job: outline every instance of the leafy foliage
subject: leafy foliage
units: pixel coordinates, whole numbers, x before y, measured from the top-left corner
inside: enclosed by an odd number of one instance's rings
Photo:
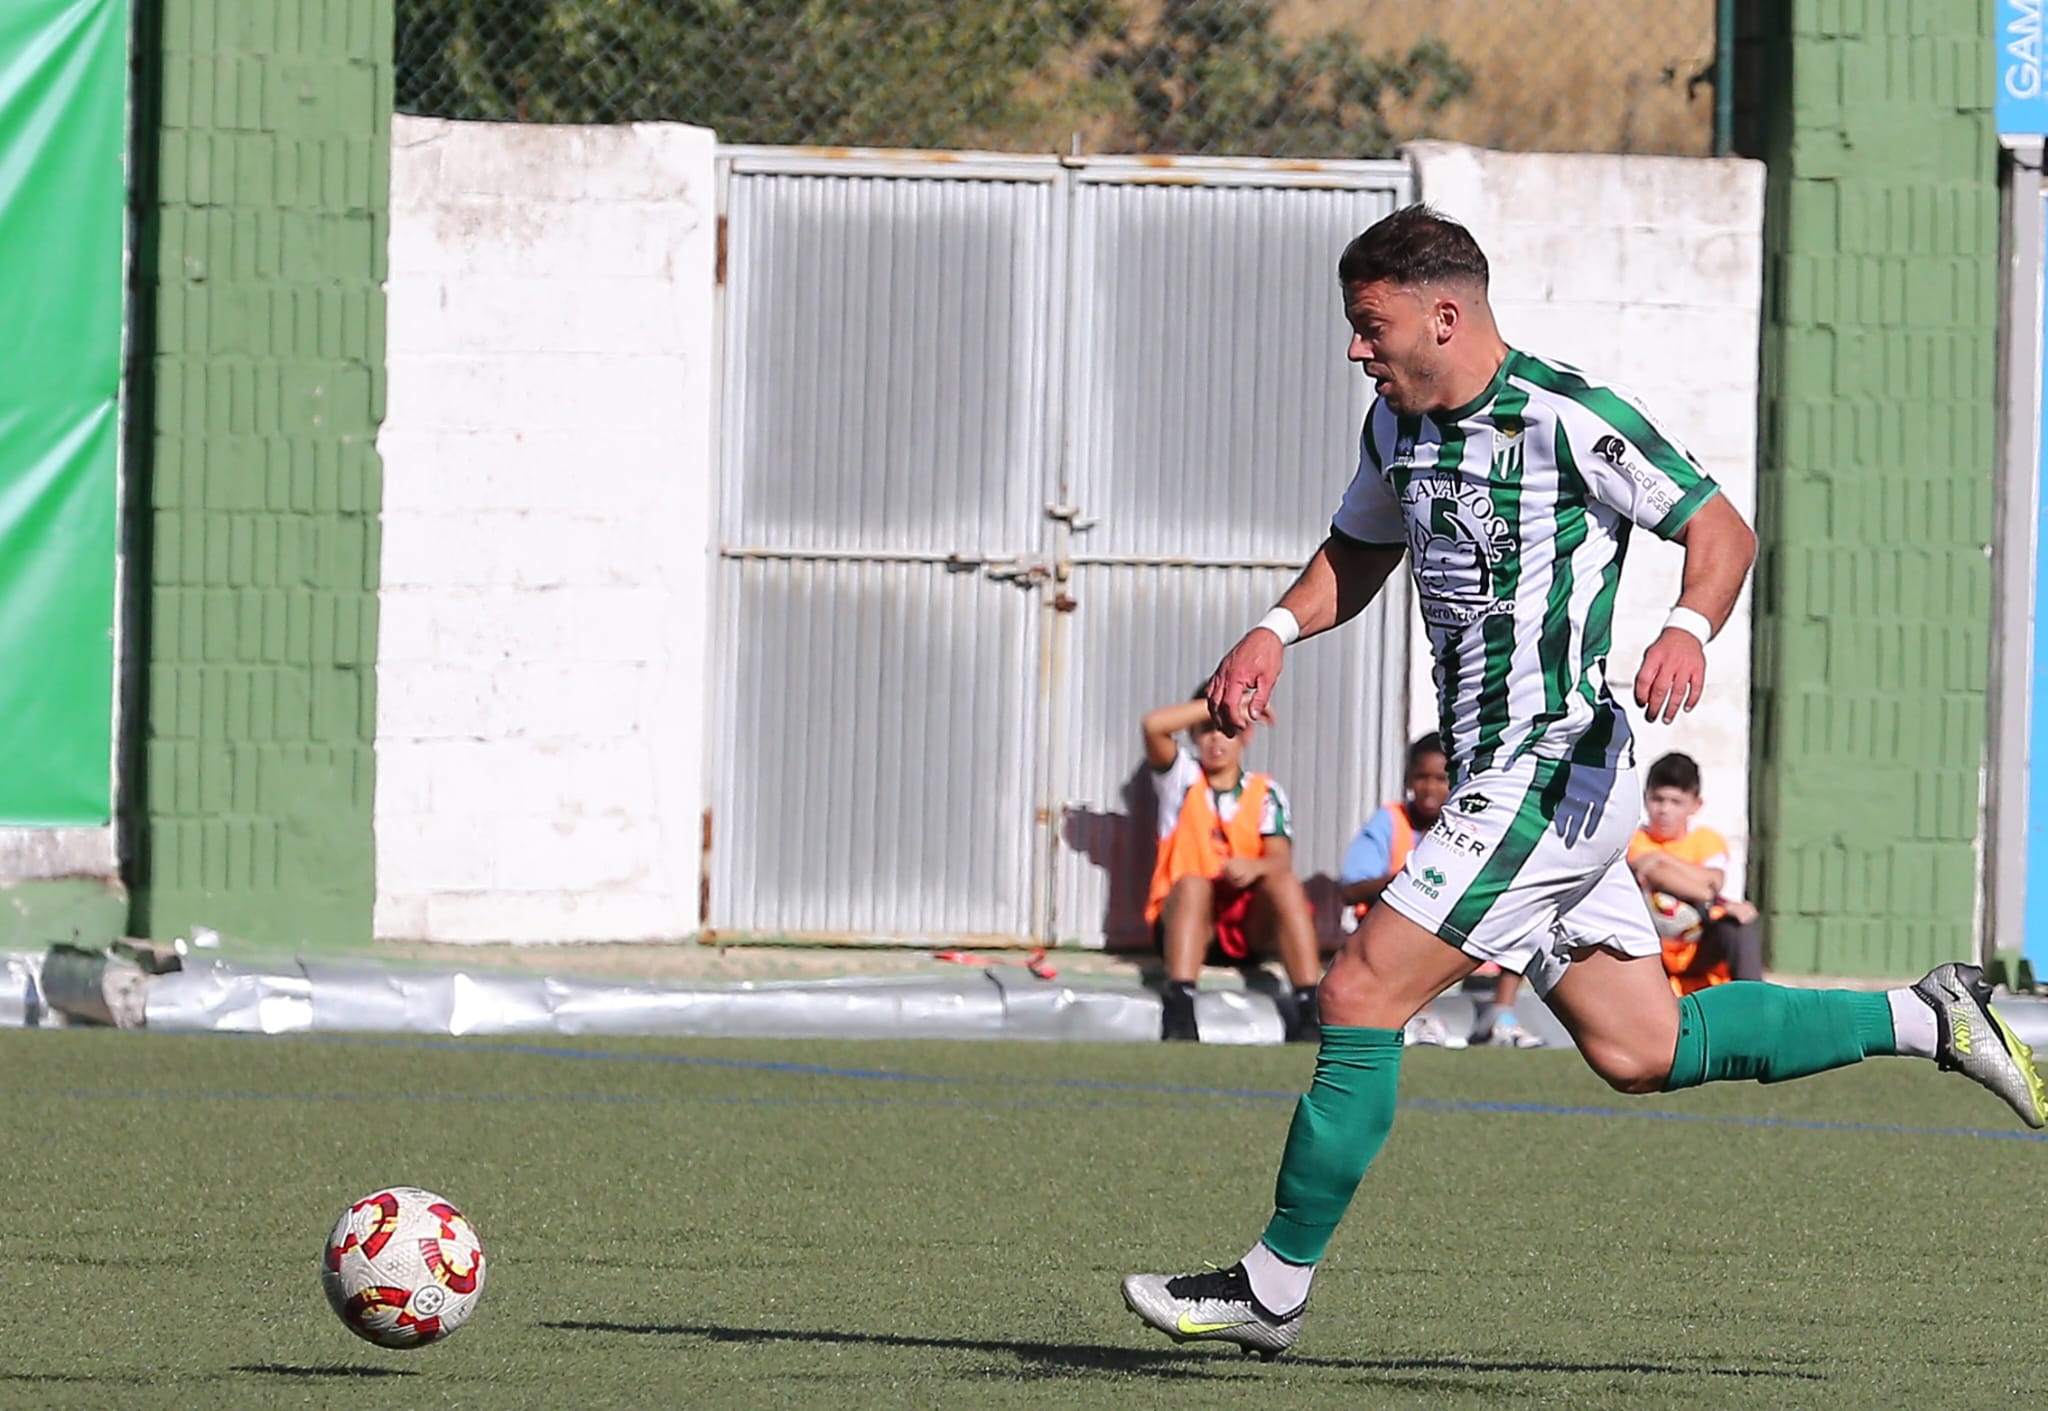
[[[1122,30],[1097,58],[1098,72],[1118,80],[1129,94],[1138,151],[1169,153],[1295,151],[1359,157],[1389,155],[1401,139],[1388,112],[1390,97],[1432,116],[1469,92],[1473,75],[1436,40],[1420,42],[1404,55],[1368,56],[1352,38],[1332,32],[1291,48],[1272,31],[1273,5],[1247,0],[1165,0],[1157,25],[1141,35]]]
[[[1418,43],[1407,54],[1368,55],[1349,35],[1330,33],[1291,43],[1274,30],[1274,6],[1249,0],[884,0],[399,0],[397,91],[401,109],[458,118],[586,123],[676,120],[712,127],[726,140],[798,144],[1047,149],[1082,130],[1103,150],[1364,156],[1385,154],[1400,139],[1390,107],[1427,117],[1468,93],[1472,75],[1436,41]]]

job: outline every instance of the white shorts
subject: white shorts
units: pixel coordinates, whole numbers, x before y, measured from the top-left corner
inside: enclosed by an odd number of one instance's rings
[[[1631,957],[1659,955],[1661,946],[1641,891],[1625,858],[1636,825],[1641,797],[1634,772],[1525,757],[1505,767],[1466,778],[1451,794],[1436,825],[1420,839],[1382,898],[1394,909],[1473,957],[1525,976],[1544,995],[1565,974],[1573,950],[1597,946]]]

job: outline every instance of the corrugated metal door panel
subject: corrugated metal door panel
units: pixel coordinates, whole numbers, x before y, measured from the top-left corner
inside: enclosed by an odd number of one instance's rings
[[[805,552],[903,550],[996,557],[1035,549],[1045,495],[1048,428],[1041,404],[1051,365],[1047,345],[1054,206],[1046,183],[791,175],[733,175],[728,189],[728,354],[721,533],[726,544]]]
[[[1148,945],[1141,914],[1156,849],[1151,784],[1143,763],[1139,719],[1148,709],[1189,696],[1243,631],[1292,580],[1292,570],[1082,566],[1073,579],[1075,643],[1062,726],[1067,732],[1055,929],[1061,941],[1126,948]],[[1274,775],[1290,798],[1298,872],[1334,878],[1344,847],[1371,810],[1399,786],[1405,721],[1407,584],[1397,575],[1379,601],[1339,632],[1292,649],[1274,701],[1277,724],[1256,732],[1245,757],[1248,767]]]
[[[1043,550],[1051,436],[1042,393],[1054,377],[1050,336],[1057,213],[1055,167],[986,180],[934,165],[906,178],[820,155],[728,175],[725,398],[722,443],[719,639],[727,707],[706,761],[714,804],[708,920],[714,930],[892,938],[982,934],[1021,939],[1031,932],[1040,740],[1038,594],[985,572],[996,561],[1030,561]]]
[[[1396,206],[1397,190],[1090,183],[1079,187],[1073,227],[1073,357],[1069,499],[1097,523],[1076,545],[1086,555],[1176,555],[1215,561],[1305,558],[1351,475],[1369,387],[1343,356],[1348,335],[1335,276],[1336,257],[1350,237]]]
[[[724,611],[739,647],[725,692],[721,813],[711,852],[713,915],[718,929],[862,937],[979,934],[1023,938],[1030,902],[1035,728],[1031,682],[1036,666],[1038,598],[1015,586],[933,564],[758,560],[732,566]]]

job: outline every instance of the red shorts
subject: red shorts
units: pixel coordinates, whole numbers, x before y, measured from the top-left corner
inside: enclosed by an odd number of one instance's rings
[[[1250,947],[1247,929],[1253,893],[1248,889],[1238,889],[1217,881],[1214,885],[1212,904],[1217,947],[1228,960],[1238,961],[1250,958]]]
[[[1251,953],[1248,925],[1253,895],[1251,889],[1239,889],[1217,881],[1212,883],[1212,897],[1214,940],[1205,959],[1206,964],[1220,966],[1235,964],[1250,959]],[[1164,944],[1163,921],[1154,923],[1153,936],[1155,948],[1163,952]]]

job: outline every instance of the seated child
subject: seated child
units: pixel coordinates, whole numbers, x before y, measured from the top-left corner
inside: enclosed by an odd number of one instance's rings
[[[1674,752],[1657,759],[1646,776],[1645,806],[1648,822],[1633,835],[1627,855],[1664,942],[1664,965],[1678,995],[1734,980],[1762,980],[1763,972],[1756,910],[1746,902],[1722,897],[1729,860],[1726,840],[1712,828],[1690,826],[1702,803],[1700,770],[1692,757]]]

